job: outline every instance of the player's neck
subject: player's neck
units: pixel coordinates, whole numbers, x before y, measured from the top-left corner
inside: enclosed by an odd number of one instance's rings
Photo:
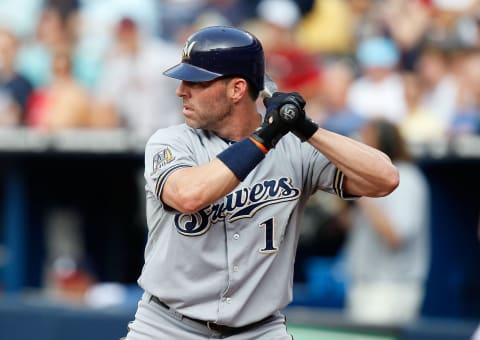
[[[228,138],[235,141],[238,141],[250,135],[260,126],[262,118],[260,114],[256,113],[255,115],[250,115],[247,117],[242,117],[239,123],[235,126],[236,128],[232,133],[232,135]]]
[[[223,139],[234,141],[238,141],[252,134],[260,125],[262,120],[262,116],[258,113],[255,104],[247,107],[238,107],[235,113],[231,115],[227,122],[223,122],[221,129],[213,132]]]

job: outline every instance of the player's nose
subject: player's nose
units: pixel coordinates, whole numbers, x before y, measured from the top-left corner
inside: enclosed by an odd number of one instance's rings
[[[185,81],[181,81],[179,85],[176,90],[176,95],[179,97],[183,97],[187,96],[188,88],[188,87]]]

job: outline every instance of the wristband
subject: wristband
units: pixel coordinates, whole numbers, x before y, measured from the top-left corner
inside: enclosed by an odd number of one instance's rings
[[[288,125],[284,124],[278,116],[278,112],[274,110],[266,113],[263,123],[261,125],[250,137],[265,154],[272,148],[274,148],[278,142],[284,135],[288,133]]]
[[[250,140],[265,154],[267,154],[269,150],[269,149],[253,137],[249,137]]]
[[[265,152],[259,148],[253,140],[247,137],[230,146],[219,154],[216,157],[223,162],[235,175],[242,182],[247,176],[256,166],[259,162],[265,158]]]

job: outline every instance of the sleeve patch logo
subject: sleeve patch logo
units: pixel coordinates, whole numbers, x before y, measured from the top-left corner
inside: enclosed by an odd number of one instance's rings
[[[174,160],[175,160],[175,158],[169,148],[166,148],[154,155],[153,160],[152,174],[159,170],[166,165]]]

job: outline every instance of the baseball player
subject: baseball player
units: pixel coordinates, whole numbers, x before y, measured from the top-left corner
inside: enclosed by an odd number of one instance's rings
[[[386,155],[373,148],[337,134],[321,129],[305,116],[303,98],[297,93],[276,93],[264,101],[266,108],[265,119],[257,111],[256,99],[264,86],[264,56],[261,42],[250,33],[231,27],[215,26],[202,29],[191,35],[185,43],[181,63],[165,71],[166,76],[181,80],[175,94],[182,99],[185,123],[156,131],[148,141],[145,152],[146,206],[148,229],[148,239],[145,251],[145,264],[138,282],[145,292],[139,302],[134,321],[129,324],[128,340],[185,340],[227,338],[233,340],[290,339],[281,310],[292,300],[293,269],[302,213],[309,196],[318,189],[345,198],[364,195],[371,196],[387,195],[398,185],[399,179],[397,170]]]

